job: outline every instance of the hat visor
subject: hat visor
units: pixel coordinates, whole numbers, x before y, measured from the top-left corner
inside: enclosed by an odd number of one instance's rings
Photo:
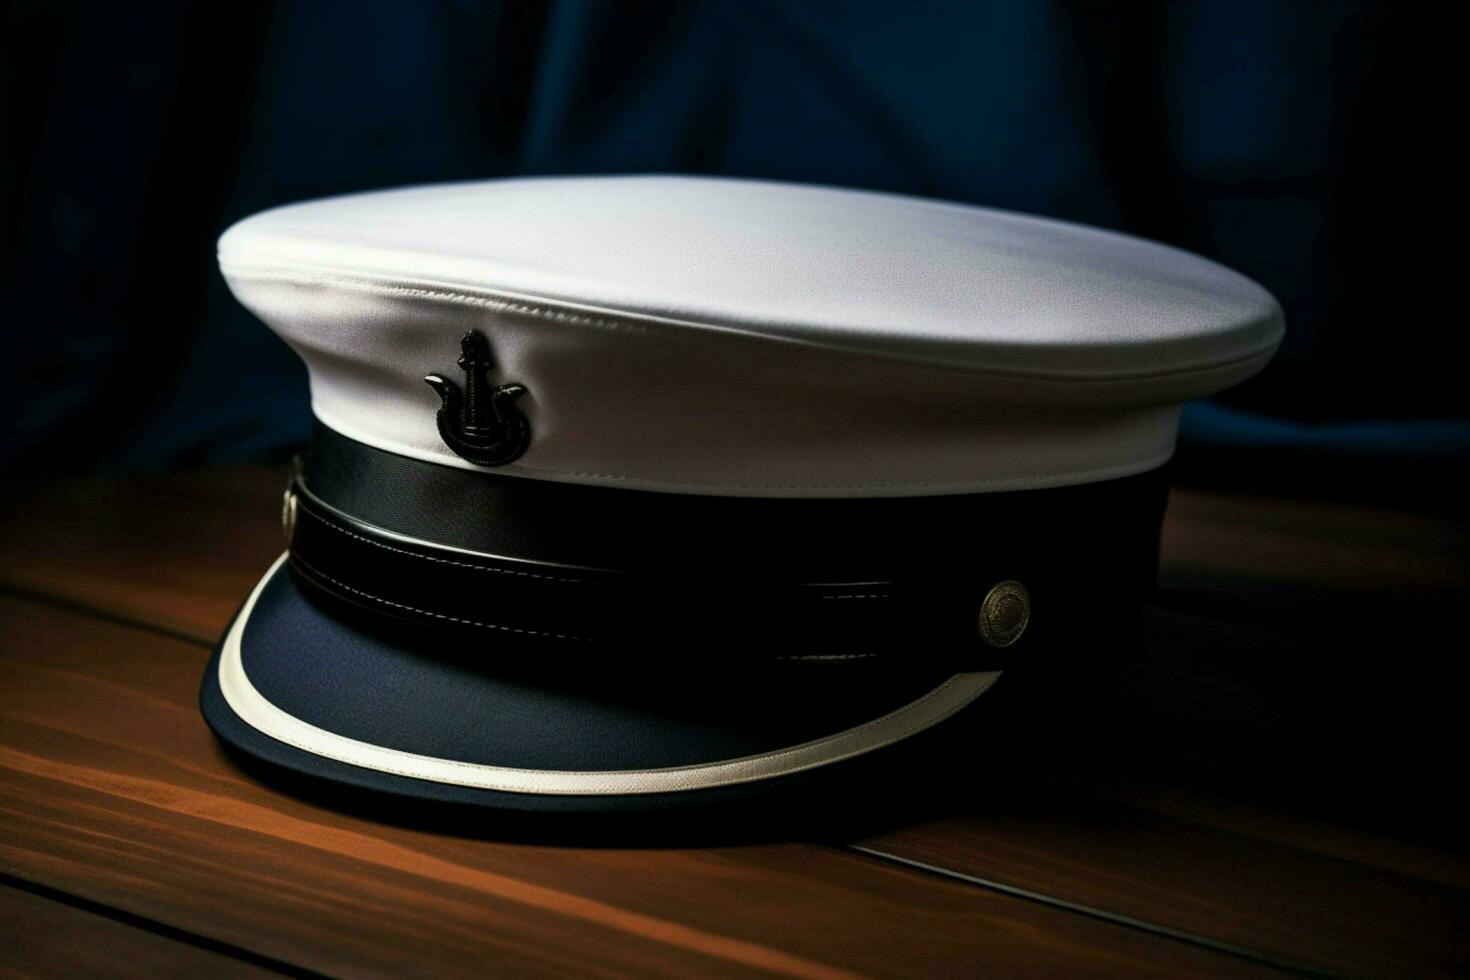
[[[513,638],[481,637],[388,625],[323,605],[299,588],[281,556],[256,586],[224,636],[204,678],[200,706],[218,737],[249,755],[300,774],[346,785],[430,800],[534,811],[633,810],[758,793],[894,745],[955,715],[994,684],[998,671],[954,673],[938,665],[894,665],[896,658],[788,660],[771,655],[741,666],[701,664],[697,648],[681,659],[635,665],[586,659],[538,665]]]

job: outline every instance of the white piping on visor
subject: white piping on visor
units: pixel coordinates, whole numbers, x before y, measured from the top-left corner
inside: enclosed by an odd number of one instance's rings
[[[1000,675],[999,671],[958,673],[920,698],[868,723],[816,740],[754,756],[713,763],[634,771],[548,771],[512,768],[443,759],[381,747],[326,731],[289,714],[266,699],[252,684],[243,667],[241,642],[246,625],[263,589],[288,558],[283,553],[256,586],[225,638],[219,661],[218,682],[226,702],[240,719],[267,736],[312,754],[367,769],[434,782],[512,793],[592,796],[680,792],[738,784],[797,773],[870,752],[907,738],[955,714],[986,691]]]

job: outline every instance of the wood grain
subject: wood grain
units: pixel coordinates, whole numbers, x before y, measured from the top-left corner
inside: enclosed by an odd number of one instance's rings
[[[259,576],[285,546],[279,520],[279,502],[287,480],[286,468],[250,467],[131,477],[125,480],[96,477],[34,481],[0,491],[0,585],[70,601],[175,632],[212,644]]]
[[[168,977],[267,978],[281,975],[223,953],[200,948],[61,902],[0,885],[0,976],[21,978]]]
[[[1449,885],[1125,807],[1034,787],[1023,797],[976,807],[973,813],[903,828],[860,842],[878,851],[1254,950],[1287,961],[1303,963],[1337,976],[1463,976],[1470,972],[1470,891]]]
[[[1211,791],[1159,779],[1095,778],[1064,785],[1081,795],[1301,851],[1465,890],[1470,888],[1470,856],[1463,852],[1387,837],[1329,821]]]
[[[278,793],[237,769],[200,722],[194,698],[207,651],[195,644],[18,598],[0,603],[0,868],[12,874],[285,962],[326,973],[361,975],[435,974],[741,975],[764,973],[803,976],[953,974],[983,968],[1002,975],[1259,975],[1256,964],[831,849],[798,842],[704,849],[573,848],[502,842],[394,826]]]

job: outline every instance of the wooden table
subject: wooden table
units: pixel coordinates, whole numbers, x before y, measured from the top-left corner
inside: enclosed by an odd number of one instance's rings
[[[284,471],[269,468],[12,484],[0,498],[0,972],[19,974],[626,975],[1417,975],[1470,975],[1470,863],[1459,835],[1463,827],[1466,526],[1447,517],[1177,490],[1168,515],[1159,596],[1148,612],[1147,645],[1116,695],[1115,724],[1040,764],[1003,765],[942,809],[878,828],[739,842],[572,846],[500,833],[493,819],[478,828],[409,826],[376,819],[371,808],[287,793],[241,768],[204,727],[195,700],[208,650],[253,582],[282,546],[276,512]]]

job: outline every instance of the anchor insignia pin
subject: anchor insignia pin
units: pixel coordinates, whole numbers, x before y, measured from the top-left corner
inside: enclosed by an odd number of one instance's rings
[[[481,333],[472,330],[463,335],[458,363],[466,374],[466,390],[462,393],[458,385],[437,374],[429,374],[424,379],[440,397],[442,404],[436,415],[439,433],[451,450],[461,457],[482,466],[499,466],[512,462],[523,454],[530,441],[530,427],[525,417],[513,404],[527,389],[522,384],[508,383],[492,389],[486,375],[492,364],[488,342]]]

